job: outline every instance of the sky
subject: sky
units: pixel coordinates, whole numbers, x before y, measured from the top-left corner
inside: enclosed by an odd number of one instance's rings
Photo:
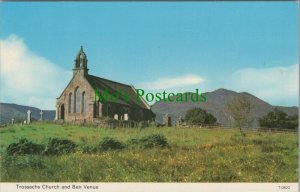
[[[224,88],[239,92],[248,92],[273,105],[292,106],[299,106],[299,46],[299,35],[298,3],[294,2],[85,2],[17,2],[11,3],[3,1],[0,5],[0,29],[1,93],[0,102],[11,103],[33,106],[43,109],[55,109],[56,99],[61,93],[72,77],[72,71],[75,57],[82,45],[88,58],[89,73],[98,76],[127,84],[132,84],[137,88],[141,88],[148,92],[160,92],[164,91],[177,92],[193,91],[197,88],[203,92],[213,91],[219,88]]]

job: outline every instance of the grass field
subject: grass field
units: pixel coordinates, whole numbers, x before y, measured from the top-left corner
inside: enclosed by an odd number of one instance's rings
[[[20,181],[29,182],[40,182],[44,181],[55,182],[171,182],[298,182],[298,135],[294,134],[268,133],[247,133],[245,137],[240,136],[239,132],[218,129],[180,128],[171,127],[157,128],[118,128],[114,129],[89,127],[73,125],[60,125],[49,123],[36,123],[29,125],[14,125],[0,129],[1,137],[0,149],[1,157],[1,182],[12,182]],[[21,138],[26,138],[36,143],[45,144],[49,137],[65,138],[74,141],[78,146],[74,153],[59,155],[14,155],[10,156],[6,154],[6,149],[9,144]],[[142,137],[153,134],[165,135],[170,147],[162,148],[156,147],[147,149],[141,148],[128,148],[100,152],[86,153],[82,151],[83,146],[95,146],[105,137],[112,137],[126,144],[129,139]]]

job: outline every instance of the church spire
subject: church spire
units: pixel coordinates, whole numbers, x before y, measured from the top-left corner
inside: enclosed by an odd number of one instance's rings
[[[80,50],[77,55],[75,61],[75,68],[87,68],[87,61],[88,63],[87,57],[84,51],[83,52],[83,47],[81,46]]]
[[[73,74],[77,73],[77,71],[83,71],[83,74],[86,75],[88,70],[87,65],[88,62],[87,57],[84,51],[83,52],[83,47],[82,45],[75,59],[75,65],[73,70],[74,72]]]

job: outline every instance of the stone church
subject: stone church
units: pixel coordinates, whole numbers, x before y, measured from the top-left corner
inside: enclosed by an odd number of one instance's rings
[[[56,106],[56,119],[66,122],[96,122],[103,117],[108,117],[120,120],[149,121],[154,120],[155,116],[146,101],[142,97],[140,101],[136,99],[136,90],[132,85],[128,85],[95,76],[88,74],[88,59],[82,47],[81,48],[75,59],[75,61],[72,78],[61,94],[57,99]],[[128,96],[126,102],[122,97],[112,101],[100,101],[95,92],[97,89],[101,94],[105,90],[111,92],[120,91]]]

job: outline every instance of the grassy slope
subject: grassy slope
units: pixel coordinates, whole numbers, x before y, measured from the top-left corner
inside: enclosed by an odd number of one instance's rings
[[[22,156],[8,157],[4,155],[2,159],[1,181],[82,181],[107,182],[111,181],[118,182],[124,181],[137,182],[254,182],[298,182],[298,135],[269,133],[250,133],[244,138],[240,137],[237,131],[211,130],[192,128],[156,128],[134,129],[97,129],[90,127],[83,127],[72,125],[61,125],[35,123],[28,126],[15,125],[1,129],[1,142],[0,149],[2,155],[7,146],[21,137],[25,137],[38,143],[45,143],[49,137],[58,137],[71,139],[79,145],[96,145],[104,137],[112,137],[124,142],[130,138],[134,138],[155,133],[166,135],[171,148],[161,149],[127,149],[120,151],[113,151],[91,154],[84,154],[79,150],[73,154],[49,157],[41,156]]]

